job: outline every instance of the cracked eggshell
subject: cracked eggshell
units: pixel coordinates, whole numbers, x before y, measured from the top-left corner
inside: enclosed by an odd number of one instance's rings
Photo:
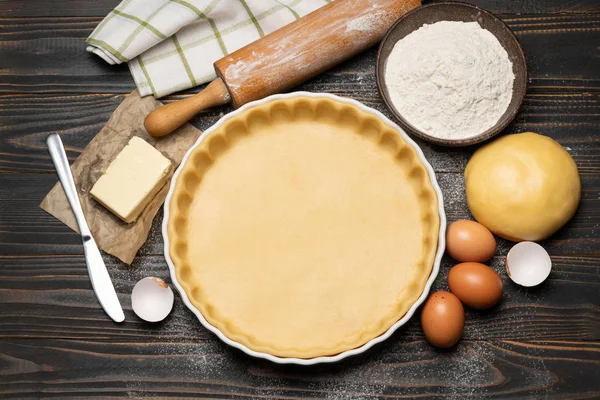
[[[163,320],[168,316],[172,309],[174,302],[174,295],[171,289],[162,279],[153,277],[146,277],[135,284],[131,296],[131,300],[132,308],[136,315],[147,322],[158,322]]]
[[[505,264],[508,275],[513,282],[525,287],[532,287],[541,284],[549,275],[551,271],[552,263],[550,256],[542,246],[534,242],[525,241],[517,244],[511,248],[507,255]]]

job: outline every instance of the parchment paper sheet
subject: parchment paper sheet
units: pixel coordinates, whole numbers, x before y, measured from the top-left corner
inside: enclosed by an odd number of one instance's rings
[[[125,99],[113,113],[107,123],[83,151],[71,167],[85,216],[94,238],[101,249],[115,256],[127,264],[131,264],[137,252],[147,238],[154,218],[164,201],[170,185],[170,180],[166,183],[143,211],[135,222],[128,224],[123,222],[91,197],[89,192],[96,181],[116,156],[125,146],[132,136],[138,136],[149,142],[171,160],[176,169],[185,153],[202,133],[188,123],[164,138],[153,138],[148,135],[143,126],[145,115],[162,104],[151,96],[141,98],[136,89]],[[61,184],[58,182],[41,202],[40,207],[64,223],[72,229],[78,231],[77,225]]]

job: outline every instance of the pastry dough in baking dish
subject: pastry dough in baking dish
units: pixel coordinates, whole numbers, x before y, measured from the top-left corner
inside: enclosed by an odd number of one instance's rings
[[[353,105],[326,97],[292,97],[258,105],[227,121],[208,135],[192,150],[180,171],[170,200],[167,227],[170,254],[178,281],[192,304],[199,310],[207,321],[229,338],[256,351],[282,357],[310,358],[337,354],[360,346],[387,331],[419,298],[431,273],[437,248],[440,222],[437,196],[426,168],[412,146],[405,141],[400,133],[374,115]]]

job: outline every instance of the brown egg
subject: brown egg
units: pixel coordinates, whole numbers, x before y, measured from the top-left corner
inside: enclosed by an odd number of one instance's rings
[[[496,240],[490,231],[484,226],[476,222],[468,220],[458,220],[449,225],[446,232],[446,251],[453,259],[463,262],[469,261],[474,262],[483,262],[488,260],[495,254],[496,248]]]
[[[483,264],[474,262],[466,262],[457,265],[451,268],[448,275],[448,285],[452,293],[462,301],[466,305],[475,309],[483,309],[491,307],[495,305],[501,300],[503,292],[503,284],[499,275],[491,268]]]
[[[421,325],[425,336],[432,345],[442,348],[448,348],[453,346],[461,338],[464,326],[464,309],[459,299],[451,293],[446,291],[439,291],[434,293],[429,297],[422,310],[421,317]]]

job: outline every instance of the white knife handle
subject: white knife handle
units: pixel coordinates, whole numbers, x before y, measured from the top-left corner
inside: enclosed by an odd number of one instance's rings
[[[82,238],[88,271],[94,291],[99,302],[107,314],[116,322],[122,322],[125,318],[124,314],[117,295],[106,267],[85,219],[67,157],[61,140],[59,134],[52,134],[47,137],[46,141],[53,162],[67,198],[77,221]]]

